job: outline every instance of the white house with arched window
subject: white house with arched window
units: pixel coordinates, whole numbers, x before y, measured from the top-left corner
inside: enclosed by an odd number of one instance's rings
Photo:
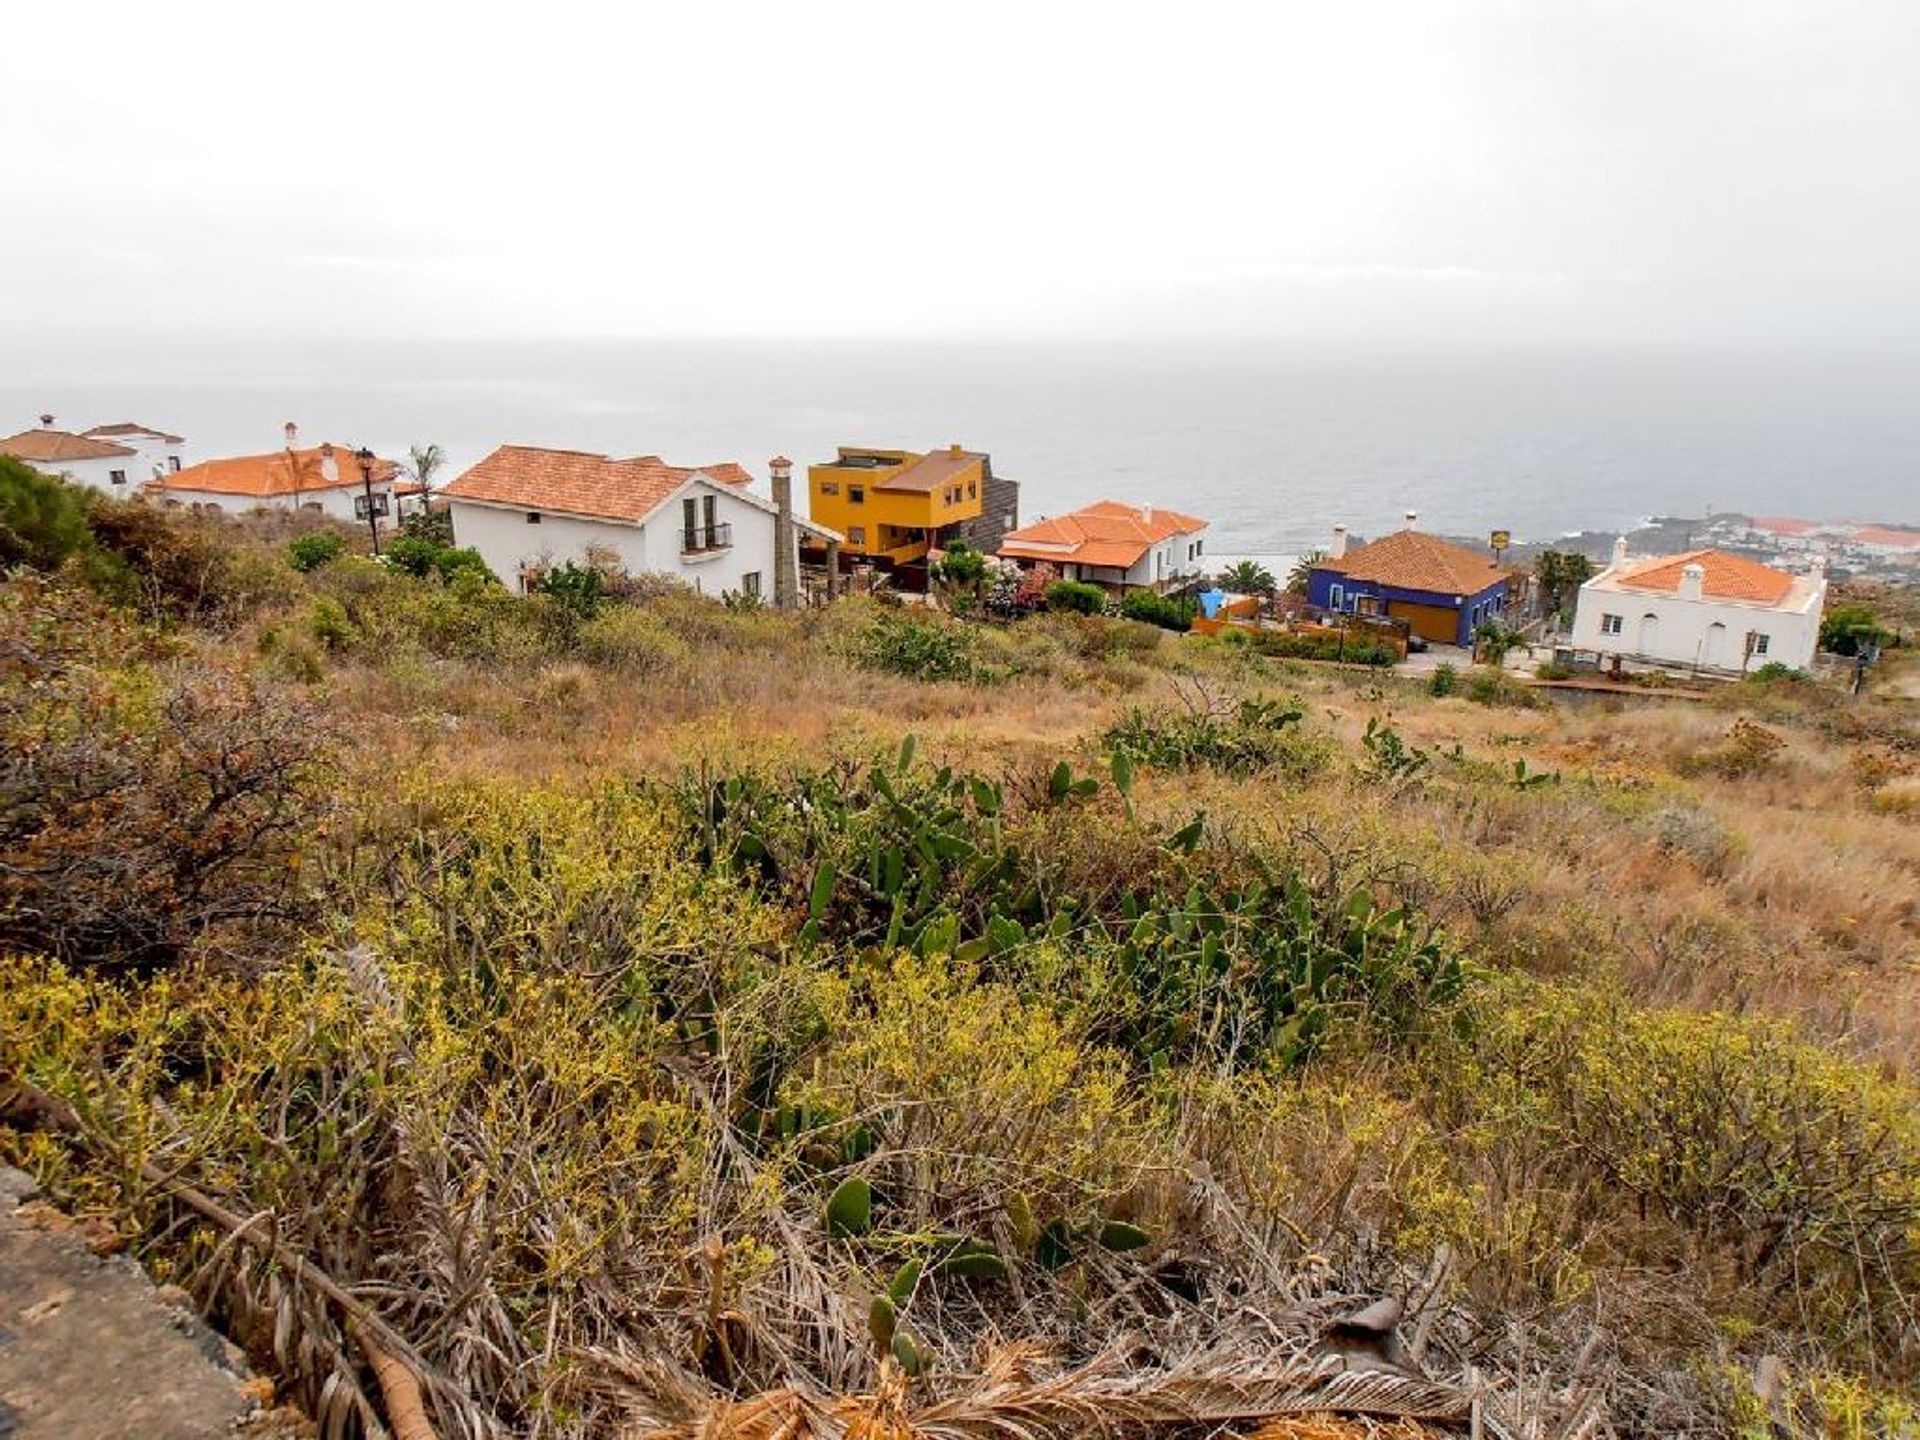
[[[1630,558],[1624,541],[1617,543],[1612,563],[1580,588],[1572,639],[1573,648],[1659,665],[1738,674],[1771,662],[1806,669],[1814,659],[1827,586],[1823,568],[1798,576],[1722,550],[1699,550],[1671,556]]]

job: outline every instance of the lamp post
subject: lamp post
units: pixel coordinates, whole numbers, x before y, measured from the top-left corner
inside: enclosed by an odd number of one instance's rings
[[[378,519],[375,511],[372,484],[373,466],[376,458],[370,449],[363,446],[357,451],[356,456],[363,479],[363,489],[367,520],[369,526],[373,555],[377,558],[380,554]]]

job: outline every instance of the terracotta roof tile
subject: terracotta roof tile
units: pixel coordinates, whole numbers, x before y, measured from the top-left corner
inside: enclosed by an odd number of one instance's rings
[[[1678,593],[1686,566],[1697,563],[1704,571],[1703,594],[1714,598],[1775,604],[1784,599],[1794,584],[1794,576],[1747,558],[1719,550],[1703,549],[1676,555],[1631,561],[1612,578],[1618,586],[1635,590]]]
[[[252,496],[262,499],[362,485],[363,481],[353,450],[345,446],[323,445],[291,451],[282,450],[253,455],[211,459],[150,481],[145,490],[162,495],[181,492]],[[376,458],[372,478],[376,484],[388,484],[400,471],[400,466],[389,460]]]
[[[1508,573],[1481,553],[1421,531],[1405,529],[1349,551],[1343,557],[1314,561],[1314,568],[1343,575],[1358,581],[1438,594],[1468,596],[1478,594],[1509,578]]]
[[[1195,533],[1208,527],[1205,520],[1175,511],[1104,500],[1079,510],[1009,531],[998,552],[1001,556],[1119,568],[1131,567],[1154,544],[1178,534]]]
[[[33,463],[73,462],[135,455],[137,451],[129,447],[88,436],[76,435],[43,427],[24,431],[0,441],[0,454]]]
[[[639,523],[696,473],[736,489],[748,485],[753,477],[735,462],[689,467],[668,465],[655,455],[622,460],[584,452],[504,445],[437,492],[441,497]]]

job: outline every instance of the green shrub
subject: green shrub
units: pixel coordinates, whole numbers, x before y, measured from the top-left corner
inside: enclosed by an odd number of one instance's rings
[[[1290,751],[1286,736],[1304,717],[1301,709],[1250,698],[1226,715],[1203,709],[1146,711],[1136,708],[1102,737],[1103,746],[1112,754],[1123,756],[1136,763],[1167,770],[1204,766],[1230,773],[1254,773],[1305,752]]]
[[[644,607],[629,605],[609,605],[579,628],[576,644],[579,656],[590,664],[634,674],[651,674],[666,670],[687,657],[689,649],[683,640]]]
[[[549,570],[540,580],[539,592],[550,597],[560,609],[582,619],[589,618],[597,613],[606,588],[604,578],[600,571],[592,567],[579,565],[570,560]]]
[[[1091,615],[1099,614],[1105,609],[1107,601],[1106,593],[1099,586],[1083,582],[1061,580],[1050,584],[1045,591],[1047,607],[1052,610]]]
[[[1748,683],[1764,686],[1812,683],[1813,678],[1806,670],[1775,661],[1766,663],[1749,673],[1746,678]],[[1856,650],[1835,653],[1857,653]]]
[[[488,580],[496,579],[476,549],[444,546],[424,536],[405,534],[389,543],[382,557],[387,564],[417,578],[436,577],[446,583],[452,583],[459,575],[471,573]]]
[[[56,570],[71,558],[91,550],[94,540],[88,525],[84,492],[54,477],[47,476],[11,456],[0,456],[0,568],[23,564],[47,571]]]
[[[1273,657],[1340,662],[1373,666],[1388,666],[1398,663],[1399,656],[1392,647],[1382,642],[1355,639],[1336,627],[1317,627],[1298,631],[1255,630],[1243,640],[1261,654]],[[1224,634],[1239,637],[1243,632],[1231,627]]]
[[[1138,590],[1127,593],[1121,602],[1120,611],[1125,618],[1157,626],[1162,629],[1180,632],[1190,631],[1198,606],[1191,597],[1161,596],[1150,591]]]
[[[1449,663],[1441,663],[1435,667],[1430,676],[1427,687],[1429,694],[1439,698],[1455,694],[1459,687],[1459,677],[1457,668]]]
[[[322,532],[303,536],[290,541],[287,547],[289,562],[297,572],[310,573],[332,562],[345,552],[347,546],[344,538],[335,532]]]
[[[865,668],[919,680],[938,681],[984,680],[998,678],[979,664],[978,643],[967,626],[922,609],[916,612],[904,609],[878,609],[853,639],[852,659]]]
[[[1827,611],[1821,621],[1819,639],[1821,648],[1831,653],[1846,656],[1856,656],[1862,649],[1883,645],[1891,638],[1891,634],[1879,621],[1878,617],[1864,605],[1850,604],[1835,607]]]

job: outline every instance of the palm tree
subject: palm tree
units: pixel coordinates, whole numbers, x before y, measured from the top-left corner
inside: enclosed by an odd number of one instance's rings
[[[1216,576],[1216,583],[1224,590],[1240,594],[1271,596],[1276,589],[1276,580],[1271,572],[1251,559],[1243,559],[1227,567]]]
[[[1295,562],[1288,576],[1287,589],[1290,593],[1297,595],[1307,595],[1312,570],[1327,558],[1325,551],[1315,550],[1301,555]]]
[[[437,444],[411,446],[408,470],[422,492],[431,494],[433,476],[443,467],[446,458],[442,448]]]

